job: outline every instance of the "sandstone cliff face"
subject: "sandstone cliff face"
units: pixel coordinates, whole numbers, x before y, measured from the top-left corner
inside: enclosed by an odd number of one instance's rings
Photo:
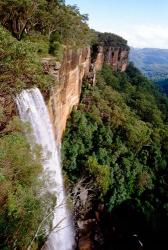
[[[80,97],[82,81],[84,76],[89,74],[90,64],[90,48],[85,48],[77,51],[69,50],[65,51],[62,62],[58,70],[57,81],[60,83],[52,91],[48,104],[48,107],[55,134],[57,142],[60,143],[63,132],[65,130],[66,124],[67,119],[74,105],[78,105]]]
[[[104,47],[100,46],[96,48],[93,48],[94,51],[92,51],[93,57],[92,63],[94,63],[97,71],[102,69],[103,63],[105,63],[111,66],[114,71],[119,71],[123,72],[126,70],[128,63],[128,59],[129,51],[127,48],[115,47]]]
[[[128,55],[129,51],[125,48],[104,47],[101,46],[93,48],[91,52],[90,48],[80,49],[76,51],[72,50],[65,50],[62,62],[61,64],[49,65],[50,73],[54,75],[58,84],[52,91],[49,99],[48,106],[49,111],[54,130],[55,136],[58,143],[62,142],[61,141],[62,135],[65,128],[67,119],[73,107],[79,104],[81,89],[82,82],[84,77],[88,77],[93,83],[95,80],[95,72],[101,70],[104,63],[110,64],[114,71],[125,71],[127,67],[128,61]]]

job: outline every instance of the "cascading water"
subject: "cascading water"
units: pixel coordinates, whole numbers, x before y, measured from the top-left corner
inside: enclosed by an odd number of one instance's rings
[[[56,207],[54,213],[53,226],[54,230],[50,233],[49,237],[45,245],[45,249],[50,250],[72,250],[74,245],[74,232],[72,224],[68,210],[66,206],[66,201],[64,189],[63,184],[63,179],[58,149],[58,146],[56,145],[51,123],[49,117],[48,111],[41,93],[37,87],[32,89],[23,91],[17,96],[16,101],[19,112],[20,118],[24,121],[29,122],[31,125],[34,138],[34,142],[41,145],[43,151],[44,157],[47,157],[49,151],[50,156],[44,163],[44,171],[52,172],[52,187],[49,187],[49,191],[55,194],[57,201]],[[28,136],[28,138],[32,144],[31,139]]]

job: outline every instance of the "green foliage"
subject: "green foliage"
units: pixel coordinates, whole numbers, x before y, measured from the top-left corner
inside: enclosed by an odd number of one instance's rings
[[[16,0],[1,0],[0,3],[0,20],[2,25],[12,32],[13,36],[17,38],[19,40],[21,40],[22,37],[24,32],[28,25],[29,19],[33,18],[33,15],[35,11],[37,8],[35,1],[29,0],[20,0],[22,1]],[[38,0],[37,3],[38,4],[42,1]]]
[[[62,51],[63,49],[61,43],[61,41],[59,33],[55,33],[57,32],[53,33],[52,33],[50,37],[49,44],[49,54],[51,54],[60,60],[61,60],[61,58],[63,51]]]
[[[0,55],[1,59],[0,66],[0,91],[2,95],[9,94],[14,94],[20,92],[24,88],[31,87],[35,85],[40,87],[43,92],[47,91],[51,88],[53,81],[52,77],[44,74],[41,61],[41,58],[38,52],[40,48],[40,43],[33,43],[29,41],[21,41],[19,42],[15,39],[7,32],[0,26]]]
[[[101,195],[105,195],[107,193],[110,183],[111,179],[110,181],[111,174],[110,173],[110,168],[108,166],[104,165],[99,165],[95,157],[89,157],[87,163],[87,169],[91,175],[95,180],[93,186],[100,191]]]
[[[88,169],[90,174],[89,181],[91,177],[94,189],[100,192],[110,210],[124,201],[128,199],[135,198],[140,202],[143,208],[143,197],[145,193],[159,194],[162,190],[161,183],[157,176],[162,176],[162,183],[166,182],[167,150],[168,150],[167,137],[168,105],[167,98],[161,94],[153,84],[148,80],[131,64],[125,73],[116,72],[112,72],[109,66],[104,66],[102,70],[97,77],[97,85],[91,86],[87,83],[83,84],[82,96],[80,104],[77,110],[74,110],[68,122],[67,128],[65,132],[62,149],[63,154],[63,166],[70,179],[75,182],[79,178],[88,176]],[[98,186],[102,189],[97,190]]]
[[[163,90],[164,94],[165,92],[168,96],[168,85],[167,72],[164,80],[163,78],[161,81],[161,79],[157,80],[155,80],[156,84]]]
[[[16,0],[0,0],[0,20],[1,24],[11,32],[14,37],[20,40],[28,34],[32,35],[33,32],[37,32],[44,35],[50,39],[50,36],[55,32],[60,35],[62,45],[63,44],[81,47],[85,46],[89,44],[93,34],[86,23],[88,19],[87,15],[80,14],[79,9],[75,6],[66,6],[64,1],[56,0],[52,1],[44,0]]]
[[[35,234],[41,222],[51,211],[54,204],[52,196],[48,193],[43,192],[43,195],[39,195],[42,189],[44,190],[44,177],[42,174],[42,159],[41,148],[35,145],[32,149],[30,146],[22,132],[24,127],[23,122],[19,124],[19,120],[15,118],[13,123],[12,121],[7,129],[13,131],[7,134],[2,134],[0,138],[0,187],[1,185],[0,194],[0,249],[27,249]],[[43,239],[44,239],[45,235],[44,225],[41,226],[40,232]],[[47,222],[50,227],[50,222],[51,216]]]
[[[105,33],[96,32],[98,33],[97,34],[98,40],[97,38],[98,43],[104,46],[110,47],[109,46],[115,47],[119,47],[121,48],[123,47],[128,49],[129,51],[129,48],[127,44],[127,41],[121,37],[115,34],[105,32]]]

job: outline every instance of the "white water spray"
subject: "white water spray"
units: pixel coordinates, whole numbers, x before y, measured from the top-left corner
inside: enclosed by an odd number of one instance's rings
[[[56,145],[51,123],[49,117],[48,111],[41,93],[38,88],[31,89],[22,91],[20,95],[17,96],[16,101],[19,112],[20,118],[24,121],[29,122],[31,125],[35,143],[40,144],[42,147],[44,157],[47,157],[49,151],[50,157],[43,163],[44,171],[52,172],[52,187],[49,187],[49,191],[55,194],[57,201],[56,207],[54,213],[53,226],[54,230],[50,234],[48,239],[45,245],[45,249],[50,250],[72,250],[74,245],[74,232],[72,224],[68,210],[66,206],[66,201],[64,189],[63,184],[63,179],[58,149],[58,146]],[[31,139],[28,137],[29,141]]]

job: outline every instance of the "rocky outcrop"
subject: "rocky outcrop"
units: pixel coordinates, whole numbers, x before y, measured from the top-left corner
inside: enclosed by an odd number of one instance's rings
[[[104,63],[111,65],[112,69],[115,71],[125,71],[128,63],[128,55],[129,51],[127,47],[113,47],[93,46],[92,49],[88,48],[75,50],[69,49],[65,50],[62,62],[60,63],[53,62],[53,60],[47,59],[43,59],[44,70],[55,76],[56,82],[56,86],[51,92],[48,103],[48,107],[56,138],[57,142],[60,143],[63,132],[65,130],[66,124],[67,119],[73,107],[79,104],[82,82],[84,77],[88,78],[92,83],[95,83],[95,76],[97,71],[101,70]]]

